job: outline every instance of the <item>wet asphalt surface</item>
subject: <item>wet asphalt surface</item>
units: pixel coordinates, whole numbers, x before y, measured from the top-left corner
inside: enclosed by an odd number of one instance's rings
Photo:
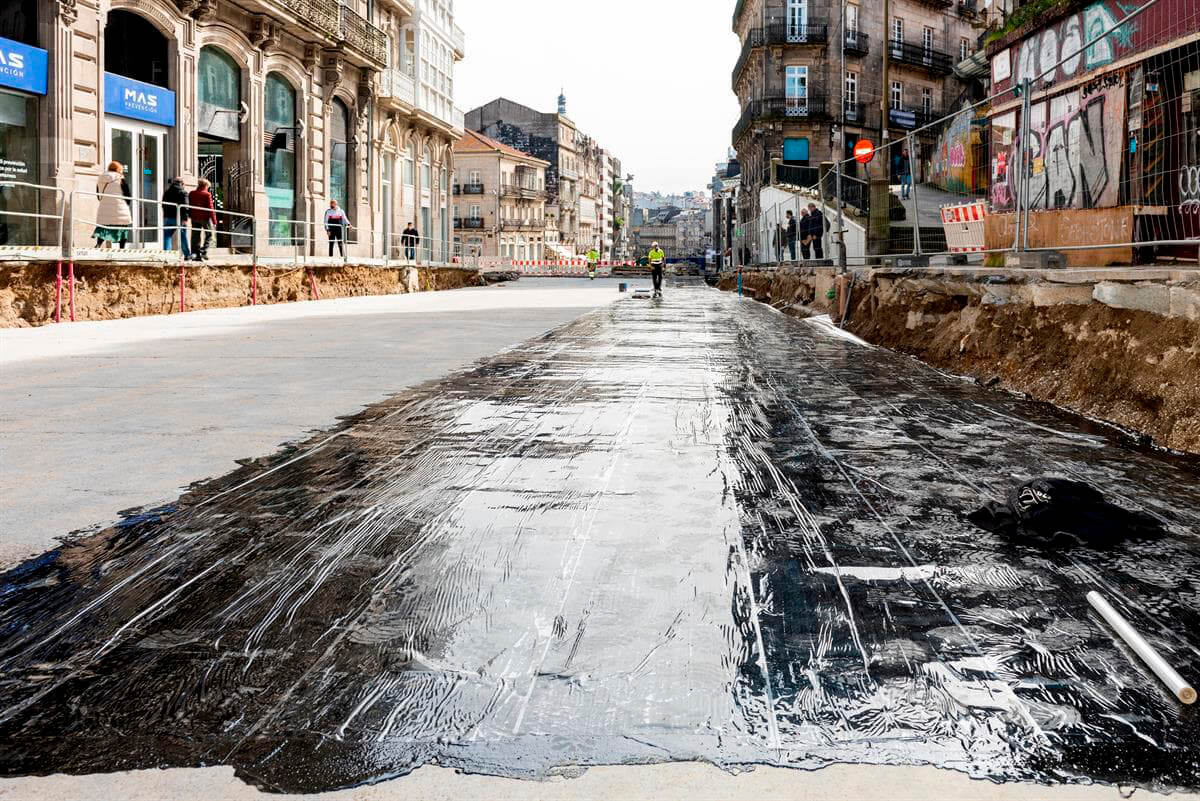
[[[10,776],[228,764],[255,786],[283,792],[320,791],[390,778],[431,763],[504,776],[539,778],[572,766],[700,759],[733,769],[758,763],[815,768],[834,762],[936,765],[1002,781],[1079,782],[1200,789],[1200,715],[1177,704],[1090,611],[1085,593],[1103,591],[1187,678],[1200,679],[1200,470],[1195,462],[1137,449],[1073,416],[935,372],[905,357],[848,342],[755,303],[703,288],[671,288],[663,302],[623,300],[454,375],[393,396],[307,442],[195,487],[175,504],[139,514],[0,575],[0,773]],[[984,533],[963,516],[1039,474],[1087,481],[1120,505],[1157,516],[1169,532],[1159,540],[1055,545]]]

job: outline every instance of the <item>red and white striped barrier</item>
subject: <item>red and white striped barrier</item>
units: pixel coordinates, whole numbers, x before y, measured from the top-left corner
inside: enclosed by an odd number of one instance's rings
[[[572,277],[589,275],[588,261],[581,259],[547,260],[524,260],[488,259],[483,261],[483,268],[490,270],[511,270],[522,275],[553,277]],[[597,275],[610,274],[613,268],[636,266],[636,261],[602,261],[597,263]]]
[[[985,226],[987,215],[986,204],[982,201],[975,201],[965,204],[944,206],[940,209],[949,252],[956,253],[978,252],[985,250]]]

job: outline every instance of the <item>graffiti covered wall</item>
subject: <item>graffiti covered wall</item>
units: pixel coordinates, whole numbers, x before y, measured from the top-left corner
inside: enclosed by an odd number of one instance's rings
[[[1031,209],[1086,209],[1118,206],[1125,133],[1126,86],[1123,75],[1115,74],[1098,78],[1081,88],[1033,105],[1031,109],[1026,167],[1030,182],[1028,198]],[[1015,125],[1020,121],[1018,113],[1011,113],[993,120],[991,200],[996,211],[1015,208],[1017,154]]]
[[[932,183],[946,191],[965,194],[971,194],[984,190],[988,184],[988,177],[984,162],[983,146],[979,126],[972,123],[976,118],[974,112],[968,110],[956,115],[939,138],[932,160],[930,178]]]
[[[992,53],[993,90],[1004,91],[1028,78],[1042,88],[1103,68],[1116,61],[1194,32],[1196,0],[1158,0],[1135,19],[1116,28],[1081,53],[1083,45],[1101,35],[1150,0],[1098,0],[1082,10],[1036,32],[1009,47]]]

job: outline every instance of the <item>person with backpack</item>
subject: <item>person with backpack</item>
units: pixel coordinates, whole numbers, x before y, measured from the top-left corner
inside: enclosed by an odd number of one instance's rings
[[[130,238],[130,234],[133,223],[129,186],[125,178],[123,165],[116,161],[111,161],[107,170],[98,180],[97,185],[98,205],[96,215],[96,224],[93,235],[98,248],[110,249],[113,243],[117,243],[120,249],[124,249]]]
[[[174,239],[178,237],[184,260],[190,260],[191,252],[187,237],[187,222],[189,218],[188,201],[188,193],[180,177],[171,178],[162,197],[163,217],[163,243],[164,251],[170,252],[174,251]]]
[[[200,178],[197,183],[197,188],[188,193],[187,199],[189,216],[191,221],[191,242],[192,258],[196,261],[208,261],[207,251],[211,244],[217,220],[213,198],[208,179]]]

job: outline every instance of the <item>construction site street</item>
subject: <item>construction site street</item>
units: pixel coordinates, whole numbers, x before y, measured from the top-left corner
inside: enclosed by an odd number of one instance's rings
[[[1090,608],[1085,595],[1098,590],[1186,677],[1200,677],[1200,464],[1145,448],[1070,414],[977,385],[856,339],[822,319],[794,320],[764,305],[694,283],[669,284],[663,301],[633,299],[612,281],[543,281],[474,290],[232,311],[4,333],[2,517],[7,550],[0,587],[0,797],[243,798],[266,792],[364,799],[423,797],[610,797],[659,791],[665,798],[781,794],[806,798],[1116,799],[1122,789],[1200,798],[1200,716],[1175,701]],[[971,521],[1027,481],[1045,476],[1085,483],[1125,513],[1156,521],[1144,531],[1048,540],[993,532]]]

